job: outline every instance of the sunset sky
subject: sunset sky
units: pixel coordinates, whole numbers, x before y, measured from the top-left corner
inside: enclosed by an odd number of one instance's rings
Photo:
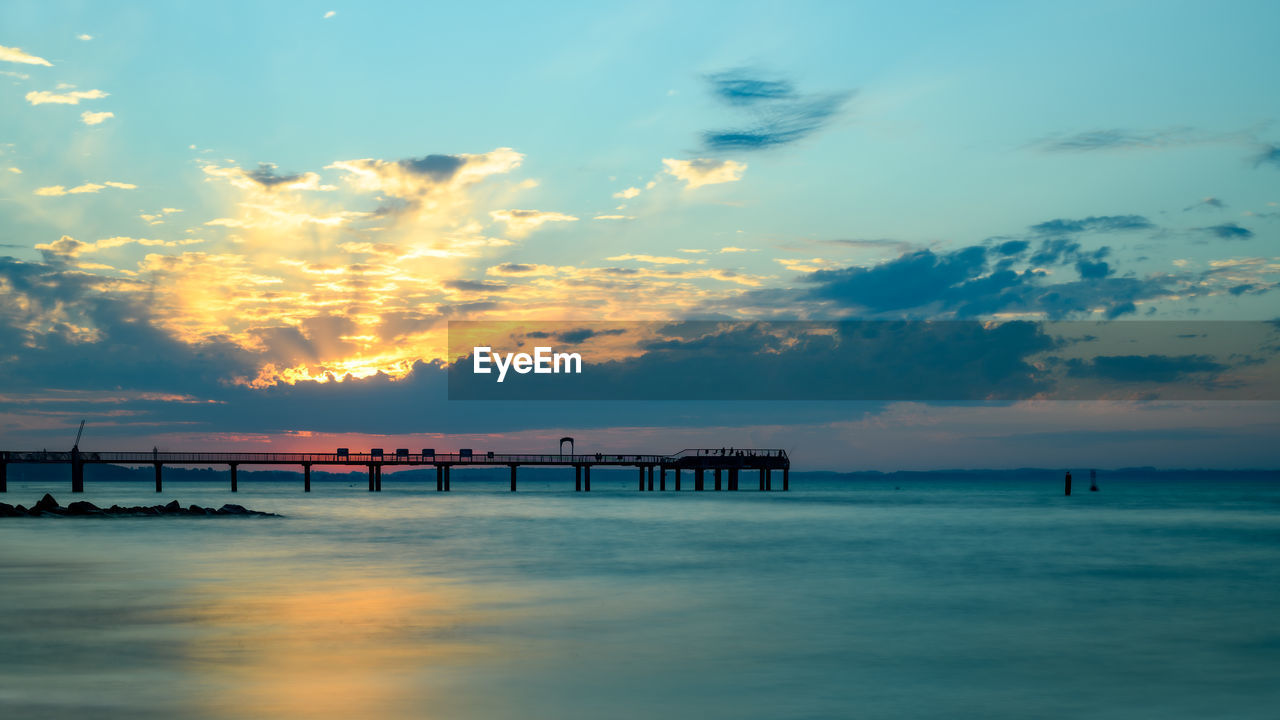
[[[411,3],[225,3],[216,14],[189,3],[47,5],[13,0],[0,8],[0,448],[64,448],[87,417],[86,449],[453,447],[554,451],[559,435],[575,434],[582,450],[672,452],[691,445],[787,447],[801,469],[1126,465],[1276,467],[1280,402],[645,402],[506,403],[447,401],[443,368],[448,320],[979,319],[1270,321],[1280,316],[1280,93],[1275,93],[1280,6],[1272,2],[1198,3],[515,3],[467,8]]]

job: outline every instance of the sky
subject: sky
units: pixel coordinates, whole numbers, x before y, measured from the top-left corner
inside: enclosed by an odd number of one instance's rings
[[[802,469],[1089,466],[1276,467],[1280,404],[1273,399],[1124,395],[1080,402],[1047,398],[830,400],[492,402],[447,399],[448,321],[904,320],[1265,323],[1280,317],[1280,95],[1271,90],[1280,60],[1273,37],[1280,15],[1276,3],[506,3],[476,8],[409,3],[263,3],[15,2],[0,7],[0,447],[68,447],[80,418],[89,420],[83,448],[323,450],[338,446],[480,447],[551,452],[561,434],[574,434],[583,450],[671,452],[693,445],[786,447]],[[1276,337],[1246,352],[1159,350],[1124,356],[1175,386],[1224,387],[1248,367],[1269,366],[1280,347]]]

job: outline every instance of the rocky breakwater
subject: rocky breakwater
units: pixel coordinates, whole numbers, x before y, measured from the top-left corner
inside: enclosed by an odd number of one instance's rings
[[[30,508],[0,503],[0,517],[172,517],[243,516],[282,517],[278,514],[251,510],[235,504],[225,504],[219,508],[203,507],[193,504],[184,508],[176,500],[164,505],[123,507],[118,505],[102,508],[85,501],[72,502],[67,506],[61,506],[50,494],[46,494]]]

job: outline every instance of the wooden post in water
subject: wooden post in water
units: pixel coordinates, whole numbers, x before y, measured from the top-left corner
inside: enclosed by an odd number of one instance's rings
[[[6,453],[0,453],[0,492],[7,492],[7,462],[4,461],[7,455]]]
[[[447,493],[451,491],[451,465],[444,465],[444,489]]]
[[[1072,477],[1070,471],[1067,471],[1065,477],[1065,496],[1070,496],[1072,489]]]
[[[367,466],[368,469],[368,492],[375,492],[375,465],[371,464]]]
[[[645,470],[643,465],[638,466],[639,478],[638,483],[638,491],[645,491]]]
[[[679,492],[681,489],[681,469],[677,466],[674,470],[674,491]]]
[[[575,464],[574,469],[575,488],[575,492],[582,492],[582,466]]]
[[[762,492],[765,490],[765,475],[766,471],[764,467],[759,468],[758,490]]]
[[[157,462],[154,466],[155,480],[155,493],[162,493],[162,464]]]
[[[231,492],[238,492],[237,463],[229,463],[230,477]]]
[[[783,491],[789,491],[789,467],[783,467]]]
[[[510,492],[517,492],[517,464],[510,464]]]
[[[648,469],[648,491],[654,491],[654,466],[649,464]]]
[[[704,491],[704,468],[695,468],[695,491]]]
[[[659,490],[665,493],[666,489],[666,466],[659,466]]]
[[[436,489],[438,493],[444,490],[443,483],[444,477],[443,466],[439,464],[435,466],[437,476],[436,481]]]
[[[590,480],[591,465],[584,465],[584,472],[583,476],[584,480],[584,492],[590,492],[591,488],[591,478]]]
[[[382,491],[382,471],[383,467],[380,463],[376,468],[376,472],[375,477],[376,480],[375,485],[375,491],[380,492]]]
[[[738,468],[730,468],[728,471],[728,491],[738,491]]]
[[[714,491],[722,491],[722,475],[721,468],[714,468]]]
[[[311,466],[308,462],[303,464],[304,478],[304,492],[311,492]]]

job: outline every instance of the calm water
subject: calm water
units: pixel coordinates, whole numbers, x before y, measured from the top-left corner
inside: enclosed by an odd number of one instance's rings
[[[442,494],[389,481],[377,497],[356,485],[319,484],[310,496],[295,485],[242,483],[235,497],[222,486],[170,483],[160,499],[218,505],[232,501],[288,518],[0,519],[0,718],[937,718],[1275,718],[1280,695],[1280,484],[1104,483],[1103,492],[1062,498],[1057,484],[969,483],[804,485],[787,494],[636,494],[629,481],[594,482],[590,496],[531,482],[515,497],[494,484]],[[84,498],[102,504],[153,504],[158,497],[144,485],[91,484]],[[4,502],[30,504],[47,489],[67,505],[66,486],[11,485]]]

